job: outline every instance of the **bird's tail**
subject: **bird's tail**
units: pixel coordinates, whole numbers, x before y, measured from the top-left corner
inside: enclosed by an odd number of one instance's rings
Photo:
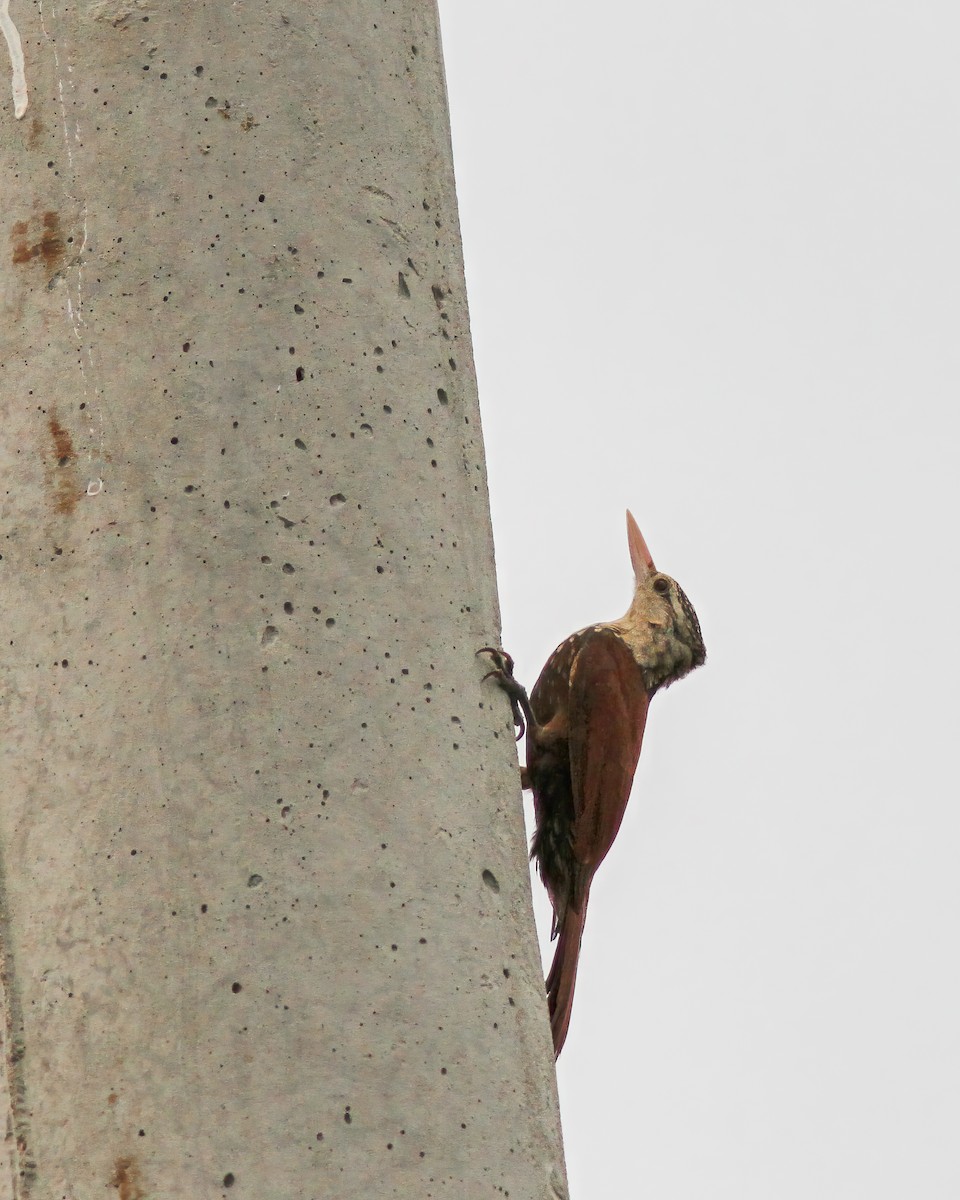
[[[566,907],[553,960],[545,982],[555,1055],[558,1058],[567,1034],[572,1007],[579,955],[587,908],[588,893],[584,893],[578,911],[570,903]]]

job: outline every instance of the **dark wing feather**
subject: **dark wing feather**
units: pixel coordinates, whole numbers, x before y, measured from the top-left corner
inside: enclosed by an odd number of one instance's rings
[[[601,628],[587,635],[573,665],[570,683],[569,716],[569,753],[574,810],[573,857],[592,874],[608,852],[618,832],[629,797],[641,747],[649,700],[640,669],[627,645],[613,631]]]

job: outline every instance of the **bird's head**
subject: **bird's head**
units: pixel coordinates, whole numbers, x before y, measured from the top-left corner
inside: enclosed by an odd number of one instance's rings
[[[635,578],[635,592],[630,608],[619,624],[634,650],[650,691],[667,686],[705,662],[705,648],[696,612],[680,585],[672,577],[658,571],[636,521],[628,510],[626,515],[629,547]]]

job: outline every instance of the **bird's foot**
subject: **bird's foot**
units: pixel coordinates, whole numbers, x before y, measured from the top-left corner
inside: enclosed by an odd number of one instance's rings
[[[514,661],[510,655],[502,649],[491,647],[482,647],[476,654],[489,654],[494,665],[492,670],[488,671],[482,681],[492,677],[509,698],[511,706],[514,724],[519,730],[516,737],[517,742],[523,737],[528,725],[536,725],[526,689],[513,677]]]

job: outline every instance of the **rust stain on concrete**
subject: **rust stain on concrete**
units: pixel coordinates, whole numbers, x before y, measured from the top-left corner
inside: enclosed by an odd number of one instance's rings
[[[27,139],[27,147],[32,150],[37,148],[45,131],[43,124],[39,117],[34,114],[31,124],[29,133]]]
[[[26,221],[15,222],[11,229],[12,259],[13,265],[22,265],[34,260],[40,260],[47,268],[54,270],[59,267],[65,255],[66,245],[61,229],[59,215],[54,210],[49,210]]]
[[[64,427],[54,409],[48,414],[47,425],[49,441],[44,453],[46,482],[53,501],[54,511],[67,516],[74,511],[81,492],[76,473],[76,455],[69,431]]]
[[[116,1190],[119,1200],[143,1200],[146,1194],[141,1184],[139,1167],[135,1159],[131,1157],[117,1157],[115,1164],[114,1171],[109,1185]]]

